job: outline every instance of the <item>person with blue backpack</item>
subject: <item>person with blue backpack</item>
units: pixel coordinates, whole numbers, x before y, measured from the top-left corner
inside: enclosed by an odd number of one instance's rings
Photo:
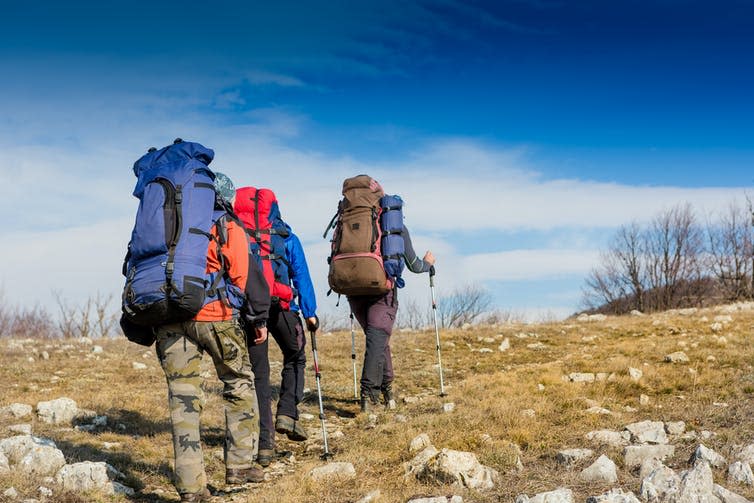
[[[300,423],[298,407],[303,398],[306,359],[305,352],[305,336],[300,314],[304,317],[308,329],[313,332],[318,328],[316,297],[302,245],[290,226],[282,220],[277,199],[273,191],[265,188],[246,187],[238,189],[234,209],[250,237],[252,248],[262,261],[264,272],[271,290],[272,302],[266,327],[283,354],[283,365],[279,395],[273,430],[268,342],[264,341],[260,344],[249,340],[249,352],[255,375],[255,383],[260,412],[260,434],[257,461],[261,466],[269,466],[275,453],[274,431],[285,435],[292,441],[305,441],[308,437],[307,432]]]
[[[325,231],[325,238],[330,229],[334,229],[331,248],[328,279],[332,291],[347,296],[351,311],[363,329],[366,339],[364,360],[360,384],[360,407],[362,412],[367,412],[378,403],[381,393],[386,408],[392,409],[396,406],[392,385],[394,377],[390,339],[398,308],[397,290],[406,284],[401,274],[405,266],[413,273],[429,272],[436,259],[429,250],[421,260],[415,253],[409,232],[403,221],[403,200],[398,196],[385,194],[379,183],[366,174],[344,180],[342,192],[343,197],[338,206],[338,210]]]
[[[182,502],[210,501],[212,496],[208,489],[200,438],[200,417],[204,403],[200,367],[203,353],[209,353],[223,386],[223,396],[226,422],[224,440],[225,478],[228,485],[263,481],[264,473],[253,465],[258,433],[258,409],[244,332],[239,325],[239,315],[244,310],[258,342],[267,338],[265,303],[258,294],[267,295],[267,283],[255,284],[249,278],[249,242],[242,225],[234,217],[230,206],[234,193],[231,181],[221,173],[213,173],[208,167],[214,156],[214,151],[199,144],[179,140],[160,150],[152,149],[135,163],[134,171],[138,179],[134,194],[140,202],[123,270],[126,277],[121,324],[128,339],[147,345],[156,344],[157,355],[166,376],[174,451],[174,483]],[[259,291],[250,296],[249,289]]]

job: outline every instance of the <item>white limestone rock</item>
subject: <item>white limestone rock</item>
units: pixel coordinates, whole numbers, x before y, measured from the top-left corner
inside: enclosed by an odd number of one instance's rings
[[[638,443],[665,444],[669,443],[665,430],[664,423],[659,421],[650,421],[648,420],[626,425],[625,428],[631,435],[631,441]]]
[[[642,378],[643,374],[643,372],[639,369],[631,367],[629,367],[628,372],[630,377],[632,381],[637,382]]]
[[[423,470],[427,462],[439,452],[433,445],[429,445],[420,452],[410,461],[404,464],[404,469],[407,476],[411,474],[419,475]]]
[[[456,486],[463,486],[477,490],[491,490],[500,478],[499,472],[480,463],[474,453],[458,451],[443,448],[439,453],[428,460],[419,477],[423,479],[435,480],[442,483],[450,483]]]
[[[77,492],[86,492],[93,491],[109,495],[119,494],[130,495],[134,495],[134,490],[117,482],[117,478],[122,478],[123,474],[110,465],[104,462],[96,462],[86,461],[84,462],[65,465],[58,471],[55,477],[57,484],[66,491]]]
[[[668,363],[686,363],[690,361],[689,357],[682,351],[678,351],[664,356],[664,361]]]
[[[14,403],[7,406],[0,408],[0,418],[22,419],[32,414],[33,409],[30,405],[19,403]]]
[[[427,447],[432,445],[429,437],[426,433],[422,433],[414,438],[410,443],[409,447],[409,451],[412,453],[421,451]]]
[[[42,401],[37,404],[37,414],[39,419],[45,423],[58,425],[63,424],[69,424],[77,415],[79,411],[78,407],[75,401],[66,397],[62,397],[57,399],[49,401]]]
[[[699,445],[692,455],[689,461],[690,465],[695,465],[700,461],[706,461],[711,466],[717,468],[724,468],[727,463],[724,457],[713,450],[701,444]]]
[[[561,465],[568,467],[570,467],[581,462],[585,461],[593,456],[594,452],[591,449],[575,448],[573,449],[567,449],[559,451],[556,456],[556,461]]]
[[[710,466],[707,462],[701,461],[696,463],[694,467],[684,473],[681,478],[681,484],[676,503],[719,503],[719,499],[713,494],[713,476]]]
[[[580,473],[579,477],[582,481],[592,483],[614,483],[618,481],[617,468],[614,462],[604,455],[601,455],[593,464],[586,468]]]
[[[450,495],[446,496],[426,497],[413,498],[407,501],[407,503],[463,503],[463,497],[456,495]]]
[[[681,477],[671,469],[661,464],[642,479],[639,496],[645,501],[652,503],[657,503],[674,501],[680,491],[681,483]]]
[[[10,468],[9,461],[6,455],[2,452],[0,452],[0,474],[5,474],[10,472]]]
[[[615,488],[604,494],[587,498],[586,503],[640,503],[640,501],[633,492],[629,491],[624,492],[622,488]]]
[[[674,422],[665,422],[665,430],[667,434],[674,435],[682,435],[685,431],[685,421],[676,421]]]
[[[659,444],[655,445],[630,445],[624,448],[624,464],[629,470],[641,466],[647,459],[654,458],[662,461],[669,457],[673,456],[675,452],[675,446],[667,444]]]
[[[567,488],[559,488],[555,490],[538,494],[530,498],[524,494],[517,496],[514,503],[574,503],[574,497],[572,491]]]
[[[713,495],[717,497],[721,503],[753,503],[744,497],[737,494],[719,485],[715,484],[713,486]]]
[[[309,476],[316,481],[325,481],[331,479],[350,479],[356,477],[356,472],[353,464],[346,462],[331,462],[322,466],[316,467],[309,472]]]
[[[753,474],[749,463],[737,461],[729,466],[727,476],[728,480],[739,484],[754,485],[754,474]]]

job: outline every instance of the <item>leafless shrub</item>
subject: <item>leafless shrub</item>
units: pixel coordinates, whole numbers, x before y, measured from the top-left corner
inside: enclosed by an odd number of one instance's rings
[[[489,325],[504,324],[519,323],[525,321],[526,317],[524,313],[515,311],[511,309],[497,309],[484,314],[481,318],[481,323]]]
[[[348,315],[340,315],[335,313],[323,312],[318,314],[320,326],[320,330],[323,332],[330,332],[346,330],[350,330],[350,320]],[[356,326],[356,321],[353,322]],[[356,330],[358,327],[354,326]]]
[[[50,315],[44,308],[38,305],[30,307],[21,307],[9,305],[5,300],[4,291],[0,290],[0,336],[5,337],[13,337],[26,338],[30,337],[47,338],[55,336],[54,324]]]
[[[446,296],[440,296],[437,302],[437,310],[438,322],[443,328],[460,327],[466,323],[473,324],[478,321],[481,315],[489,310],[492,303],[491,295],[486,289],[479,285],[467,285],[456,289],[450,294]]]
[[[752,247],[751,234],[748,227],[749,223],[749,216],[747,210],[734,201],[716,221],[709,220],[706,229],[709,251],[707,258],[707,266],[720,284],[721,293],[726,300],[738,300],[752,296],[751,267]]]
[[[99,292],[94,298],[90,297],[81,305],[75,305],[62,298],[60,292],[53,292],[59,309],[58,328],[61,335],[66,338],[105,337],[112,335],[117,322],[117,314],[111,311],[109,307],[112,301],[112,296],[103,297]]]
[[[416,299],[411,298],[401,302],[397,313],[396,326],[400,328],[407,328],[417,330],[426,328],[432,324],[431,305],[418,302]]]

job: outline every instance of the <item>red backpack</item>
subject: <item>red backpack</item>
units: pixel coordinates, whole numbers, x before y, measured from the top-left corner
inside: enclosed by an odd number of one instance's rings
[[[273,302],[278,302],[283,310],[288,310],[294,295],[287,274],[287,263],[285,255],[284,233],[288,234],[286,229],[274,226],[270,216],[272,212],[278,213],[276,195],[269,189],[258,189],[254,187],[237,188],[234,209],[236,214],[243,223],[250,238],[252,252],[261,258],[263,272],[269,286]]]

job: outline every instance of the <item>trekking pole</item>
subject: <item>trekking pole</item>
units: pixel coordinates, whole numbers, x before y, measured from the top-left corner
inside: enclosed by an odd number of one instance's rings
[[[433,315],[436,338],[436,349],[439,369],[440,387],[440,396],[445,396],[442,364],[441,357],[441,352],[439,331],[437,317],[437,307],[435,295],[434,283],[435,269],[432,265],[429,272],[429,278],[432,302]]]
[[[359,397],[358,394],[357,380],[356,361],[355,341],[354,324],[354,315],[352,311],[350,313],[350,324],[352,347],[351,355],[353,370],[353,380],[354,397],[357,401]]]
[[[319,457],[324,460],[333,457],[329,450],[323,403],[321,388],[321,374],[319,368],[318,356],[316,342],[315,330],[310,330],[310,334],[313,356],[313,362],[318,395],[319,409],[319,415],[322,426],[324,449],[324,453]]]

